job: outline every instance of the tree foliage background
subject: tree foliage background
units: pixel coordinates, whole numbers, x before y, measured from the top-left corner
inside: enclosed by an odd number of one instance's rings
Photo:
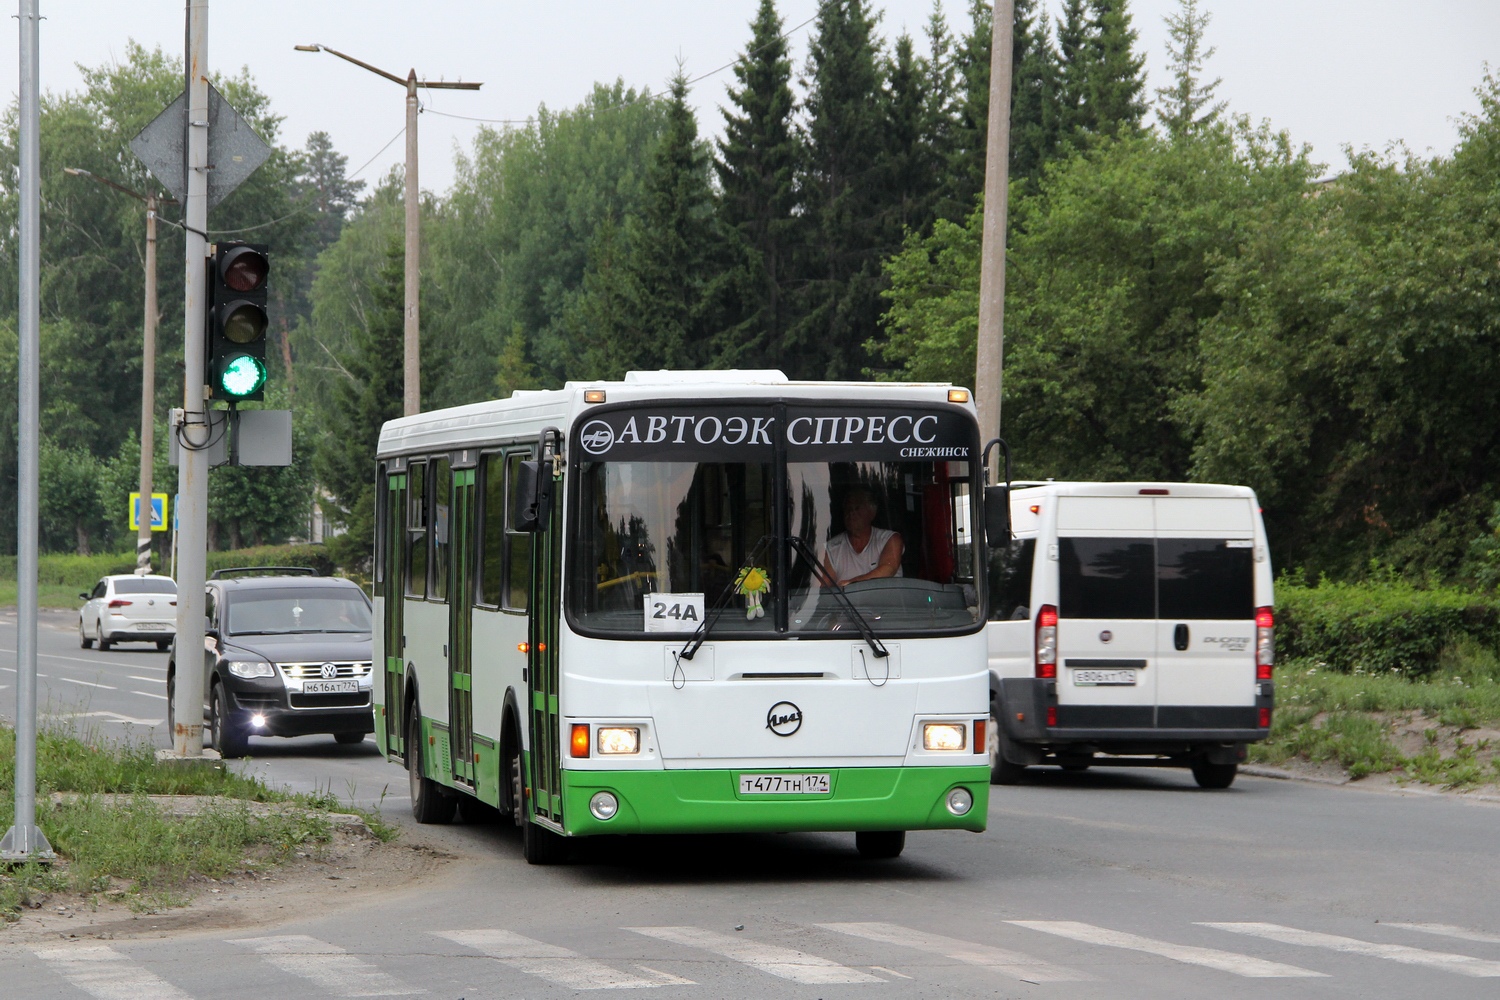
[[[1253,485],[1264,503],[1278,564],[1353,578],[1371,571],[1500,582],[1500,476],[1492,471],[1500,280],[1500,86],[1489,76],[1452,155],[1362,154],[1333,179],[1290,136],[1227,107],[1215,94],[1211,17],[1193,0],[1168,16],[1169,63],[1149,89],[1128,0],[1015,0],[1003,428],[1025,477],[1223,481]],[[422,266],[423,404],[430,409],[659,366],[779,367],[795,378],[943,379],[966,385],[973,377],[991,35],[990,4],[971,0],[963,24],[948,24],[937,3],[919,38],[888,32],[876,0],[826,0],[798,48],[773,0],[761,0],[732,71],[708,84],[681,68],[657,90],[603,81],[571,108],[540,108],[526,124],[480,129],[447,192],[424,192]],[[296,411],[299,462],[292,470],[219,470],[213,486],[219,542],[277,541],[303,533],[313,496],[348,530],[341,555],[368,552],[377,425],[400,411],[401,172],[363,182],[325,134],[285,148],[269,101],[245,75],[219,85],[278,151],[210,220],[215,231],[251,225],[275,253],[276,401]],[[133,45],[119,64],[91,71],[82,93],[47,96],[43,119],[45,537],[50,548],[86,549],[119,539],[114,494],[129,484],[138,386],[141,214],[135,203],[60,171],[75,165],[141,189],[150,182],[124,144],[180,90],[180,66]],[[181,242],[163,230],[160,399],[176,394]],[[0,154],[0,287],[14,331],[15,112]],[[694,87],[726,86],[718,140],[707,142],[687,100]],[[14,333],[0,347],[0,405],[14,407]],[[14,485],[14,431],[0,424],[0,475]]]

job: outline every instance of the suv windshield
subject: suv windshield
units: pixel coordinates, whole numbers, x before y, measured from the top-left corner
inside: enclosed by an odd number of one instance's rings
[[[569,610],[580,629],[616,635],[691,634],[722,599],[728,604],[713,626],[715,636],[859,632],[822,577],[841,581],[851,603],[879,636],[968,629],[980,621],[975,576],[974,456],[978,438],[971,418],[959,408],[786,405],[619,409],[601,412],[581,426],[573,454],[584,458],[578,463],[571,530],[572,564]],[[798,552],[815,553],[820,573]],[[789,535],[806,543],[792,548]],[[778,524],[776,496],[783,497]]]
[[[314,589],[257,589],[234,592],[227,596],[227,631],[231,634],[273,634],[303,632],[367,633],[371,631],[371,617],[369,607],[362,593],[351,587]]]

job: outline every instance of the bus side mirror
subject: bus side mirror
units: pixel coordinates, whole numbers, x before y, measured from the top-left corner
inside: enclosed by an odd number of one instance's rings
[[[1010,487],[1006,485],[993,485],[984,487],[984,516],[986,539],[990,548],[998,548],[1008,544],[1011,540],[1011,524],[1009,502]]]
[[[531,460],[519,463],[512,499],[511,526],[514,531],[533,532],[540,530],[549,520],[551,493],[551,481],[541,461]]]

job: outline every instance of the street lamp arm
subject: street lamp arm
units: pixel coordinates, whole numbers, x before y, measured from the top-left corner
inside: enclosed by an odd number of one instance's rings
[[[422,88],[433,89],[478,90],[482,87],[483,83],[457,82],[444,82],[418,81],[417,86]]]
[[[327,52],[405,87],[408,83],[407,79],[395,75],[365,62],[354,57],[320,44],[306,45],[300,45],[293,47],[298,51],[309,51],[313,52],[322,51]]]

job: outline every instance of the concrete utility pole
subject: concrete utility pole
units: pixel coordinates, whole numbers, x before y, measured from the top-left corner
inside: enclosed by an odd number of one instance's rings
[[[14,824],[0,840],[0,860],[13,861],[55,857],[48,841],[35,822],[37,717],[36,713],[37,619],[39,500],[39,26],[38,0],[19,0],[20,47],[19,131],[19,279],[17,571],[18,599],[16,667],[17,675],[15,729]]]
[[[173,707],[174,728],[172,757],[196,759],[203,756],[203,666],[209,460],[206,449],[212,442],[204,381],[205,355],[207,226],[209,91],[207,63],[207,0],[188,0],[186,63],[188,106],[185,146],[186,152],[184,344],[184,398],[182,423],[174,429],[180,444],[178,602]]]
[[[992,53],[988,116],[984,206],[976,366],[975,399],[982,438],[1000,434],[1005,274],[1005,241],[1007,225],[1010,106],[1012,83],[1014,0],[995,0],[993,7]],[[1003,475],[998,452],[993,457],[988,482],[998,483]]]
[[[140,486],[141,508],[137,547],[137,574],[144,575],[151,572],[151,550],[153,537],[151,525],[154,461],[154,391],[157,317],[156,220],[159,201],[155,194],[143,195],[127,187],[83,169],[68,167],[63,170],[69,175],[85,177],[135,198],[146,205],[147,221],[145,263],[145,301],[143,327],[142,397],[140,440]]]
[[[420,252],[420,216],[418,174],[418,88],[436,89],[479,90],[482,83],[418,81],[413,67],[405,79],[326,46],[313,44],[293,46],[297,51],[329,53],[400,85],[406,89],[405,233],[404,400],[403,416],[420,413],[420,335],[419,312],[420,284],[419,270]]]

